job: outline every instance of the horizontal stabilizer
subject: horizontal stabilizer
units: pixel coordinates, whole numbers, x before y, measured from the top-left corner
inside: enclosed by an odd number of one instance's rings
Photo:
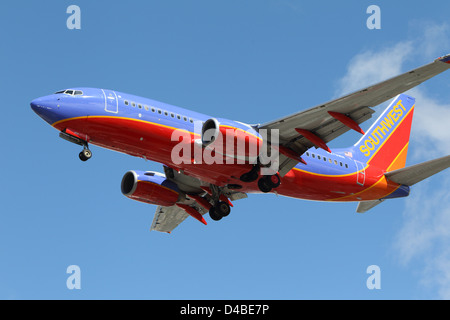
[[[444,157],[432,160],[426,162],[403,168],[389,172],[385,173],[385,177],[389,180],[399,184],[411,186],[441,171],[449,167],[450,167],[450,155]]]
[[[377,205],[384,201],[385,200],[378,199],[380,200],[363,201],[359,202],[357,208],[356,212],[359,213],[364,213]]]

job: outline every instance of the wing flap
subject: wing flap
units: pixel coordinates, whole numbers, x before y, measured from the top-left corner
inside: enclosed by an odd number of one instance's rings
[[[184,210],[178,206],[174,205],[169,207],[159,206],[157,207],[152,224],[150,230],[154,230],[157,231],[170,233],[174,229],[190,215]]]

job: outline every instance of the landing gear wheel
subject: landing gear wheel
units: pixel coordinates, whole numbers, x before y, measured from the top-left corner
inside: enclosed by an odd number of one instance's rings
[[[221,201],[215,206],[215,211],[220,215],[222,216],[220,217],[225,217],[229,215],[231,210],[231,209],[228,203]]]
[[[278,174],[276,174],[271,176],[270,177],[270,181],[272,185],[272,188],[276,188],[281,184],[281,180]]]
[[[221,201],[219,201],[215,206],[211,207],[211,208],[209,212],[211,219],[215,221],[218,221],[224,217],[228,216],[230,213],[231,209],[228,203]]]
[[[85,148],[87,149],[83,149],[79,154],[79,156],[80,160],[85,161],[86,161],[92,157],[92,153],[89,149]]]
[[[222,214],[221,216],[216,210],[215,207],[211,207],[211,210],[210,208],[209,214],[212,220],[217,221],[218,221],[222,218]]]
[[[267,176],[264,176],[258,180],[258,186],[261,192],[266,193],[270,192],[272,189],[272,183],[270,179],[269,180]]]

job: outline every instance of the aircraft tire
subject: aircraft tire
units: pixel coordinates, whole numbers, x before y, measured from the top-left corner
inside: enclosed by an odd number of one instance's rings
[[[84,152],[80,152],[79,155],[79,159],[82,161],[86,161],[89,159],[82,153]]]
[[[266,175],[258,180],[258,186],[261,192],[266,193],[270,192],[272,189],[272,182],[267,177]]]
[[[215,207],[211,207],[210,212],[209,210],[209,214],[212,220],[217,221],[219,221],[222,217],[218,212],[217,214]]]
[[[221,217],[225,217],[229,215],[231,210],[231,209],[228,203],[221,201],[216,205],[215,210]]]
[[[79,153],[79,157],[81,159],[79,160],[86,161],[92,157],[92,152],[88,149],[84,149]]]
[[[276,174],[269,177],[270,183],[271,181],[272,188],[277,188],[281,183],[281,179],[278,174]]]

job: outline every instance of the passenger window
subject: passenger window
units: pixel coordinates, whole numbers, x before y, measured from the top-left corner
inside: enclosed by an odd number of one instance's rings
[[[159,109],[158,108],[158,113],[161,114],[162,114],[162,111]]]
[[[348,168],[348,164],[345,164],[345,168]]]
[[[340,164],[341,168],[343,165],[343,163],[341,161]]]
[[[146,104],[144,107],[146,111],[149,111],[149,108]]]
[[[189,118],[190,123],[193,123],[193,119],[191,118]]]
[[[130,103],[126,100],[125,99],[124,103],[127,107],[129,104]]]
[[[327,159],[326,156],[325,158],[324,156],[323,159],[326,163]]]
[[[332,159],[330,157],[329,159],[329,163],[332,163]]]
[[[312,154],[312,158],[315,158],[315,154],[313,152]]]
[[[187,117],[183,117],[184,121],[187,121]]]
[[[141,109],[142,109],[142,105],[140,104],[138,104],[138,108]]]
[[[167,116],[168,116],[168,112],[166,111],[164,111],[164,115]]]
[[[337,160],[334,160],[334,164],[337,165],[338,164]]]
[[[152,107],[151,110],[153,112],[155,112],[155,108]]]
[[[309,152],[306,152],[306,155],[309,156]]]
[[[132,107],[135,107],[136,106],[135,102],[131,102]]]
[[[321,160],[321,156],[319,155],[318,154],[318,159]]]
[[[174,113],[171,113],[171,117],[174,118],[175,117]]]
[[[179,115],[177,115],[177,119],[179,119],[180,121],[181,117],[180,115]]]

